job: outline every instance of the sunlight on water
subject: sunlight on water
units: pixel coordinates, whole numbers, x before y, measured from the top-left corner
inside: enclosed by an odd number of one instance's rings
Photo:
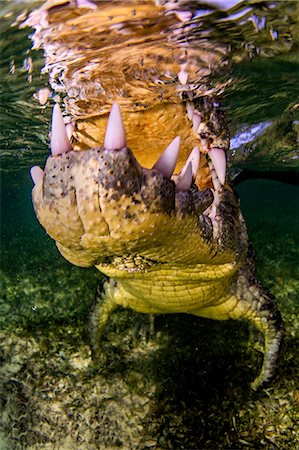
[[[129,2],[122,9],[113,8],[113,2],[102,2],[102,12],[80,3],[80,16],[73,14],[66,21],[62,30],[63,44],[53,44],[48,48],[45,61],[37,49],[47,42],[47,27],[42,28],[46,21],[45,9],[31,15],[27,23],[37,27],[32,39],[36,50],[32,50],[27,28],[19,28],[34,5],[40,6],[42,2],[5,2],[6,8],[2,8],[3,19],[1,25],[3,56],[1,60],[2,89],[1,96],[1,116],[2,130],[8,130],[0,135],[2,166],[6,170],[42,161],[47,152],[48,136],[48,124],[53,100],[57,100],[57,93],[63,97],[68,91],[67,108],[69,113],[78,117],[106,112],[109,96],[119,93],[127,97],[126,108],[130,103],[129,95],[135,98],[131,108],[142,108],[150,102],[173,99],[179,88],[183,97],[188,89],[196,87],[198,95],[208,91],[218,93],[223,92],[231,120],[232,133],[240,133],[243,128],[271,120],[274,129],[279,127],[282,119],[284,128],[290,129],[288,141],[282,137],[283,133],[275,132],[275,143],[266,138],[266,149],[255,156],[256,148],[254,141],[244,150],[241,144],[240,154],[236,149],[234,163],[245,160],[253,153],[256,162],[274,169],[297,168],[296,141],[298,137],[298,127],[294,124],[298,117],[298,86],[296,82],[298,70],[298,58],[295,53],[298,34],[296,30],[297,2],[220,2],[215,1],[205,2],[205,10],[198,9],[198,2],[185,2],[179,7],[175,3],[161,2],[167,9],[155,8],[148,1],[136,12]],[[188,86],[177,86],[177,75],[181,66],[182,73],[188,67]],[[50,88],[49,100],[41,106],[38,101],[38,91],[43,88]],[[71,11],[66,2],[60,2],[61,6],[56,9],[58,17]],[[119,54],[118,41],[124,42],[126,50]],[[281,154],[274,149],[271,157],[271,144],[281,150]],[[17,131],[13,125],[17,118],[20,127]],[[95,29],[91,21],[97,16]],[[51,87],[46,82],[49,74]],[[27,14],[21,10],[27,5]],[[233,61],[233,71],[229,70]],[[270,139],[273,134],[270,127]]]

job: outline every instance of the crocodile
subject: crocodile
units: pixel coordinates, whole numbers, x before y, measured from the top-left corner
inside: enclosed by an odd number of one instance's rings
[[[94,266],[108,278],[103,285],[93,314],[92,348],[95,356],[101,353],[101,338],[110,315],[116,307],[121,306],[146,314],[185,313],[216,320],[247,319],[262,333],[264,340],[264,358],[261,370],[251,385],[254,390],[270,379],[274,372],[284,331],[283,321],[274,298],[255,278],[253,256],[239,202],[227,172],[226,162],[230,141],[226,118],[220,103],[221,82],[211,93],[207,85],[207,71],[215,71],[225,52],[209,48],[191,47],[178,38],[191,17],[189,11],[177,9],[176,2],[167,9],[168,2],[92,2],[74,2],[50,1],[30,15],[27,24],[35,28],[34,43],[45,50],[46,66],[53,89],[66,94],[65,107],[69,116],[64,116],[58,103],[53,107],[50,152],[44,170],[37,166],[30,168],[34,184],[32,195],[36,216],[65,258],[73,264],[83,267]],[[154,39],[157,29],[163,42]],[[209,61],[208,66],[200,64],[205,59]],[[90,46],[90,33],[95,41]]]

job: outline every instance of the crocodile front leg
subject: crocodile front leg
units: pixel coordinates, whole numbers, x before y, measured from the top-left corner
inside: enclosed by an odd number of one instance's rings
[[[123,288],[121,284],[112,278],[110,278],[103,281],[98,288],[93,308],[91,314],[89,326],[90,342],[93,360],[97,362],[101,362],[105,361],[105,356],[102,347],[102,337],[106,326],[113,311],[119,306],[126,308],[130,308],[138,312],[145,314],[153,314],[159,312],[157,309],[143,300],[131,294]],[[150,328],[153,329],[153,323],[150,321]]]
[[[106,279],[98,288],[95,300],[94,305],[91,312],[89,326],[90,343],[92,355],[92,359],[97,362],[102,362],[100,361],[105,360],[105,356],[102,350],[102,336],[110,316],[114,310],[117,306],[114,300],[113,295],[116,282],[112,279]]]

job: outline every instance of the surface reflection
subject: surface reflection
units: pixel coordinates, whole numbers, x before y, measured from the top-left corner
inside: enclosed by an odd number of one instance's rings
[[[2,167],[6,170],[42,161],[47,153],[50,110],[58,95],[65,97],[66,107],[71,116],[83,117],[107,112],[110,96],[116,92],[125,95],[126,107],[143,108],[150,102],[172,101],[179,91],[180,97],[210,93],[221,95],[228,108],[233,136],[245,127],[270,120],[278,120],[288,110],[291,123],[298,120],[294,91],[296,87],[295,81],[298,65],[296,54],[298,2],[277,2],[209,1],[201,2],[183,1],[178,4],[164,1],[142,3],[131,1],[119,6],[118,2],[90,2],[76,0],[77,2],[35,2],[5,3],[2,12],[1,28],[3,55],[1,62],[2,85],[1,100],[1,147]],[[272,144],[268,141],[268,157],[264,159],[264,152],[251,152],[251,166],[258,157],[258,164],[273,170],[297,167],[296,146],[291,145],[288,152],[283,142],[275,141],[284,148],[283,156],[277,160],[277,152],[272,153]],[[47,20],[49,13],[55,22],[55,17],[65,18],[61,34],[63,45],[57,41],[47,46]],[[25,23],[35,28],[32,49],[28,36],[28,28],[19,28],[34,7],[37,7]],[[44,88],[51,90],[44,104],[39,103],[39,91]],[[41,47],[47,47],[45,61],[41,52],[35,50]],[[238,160],[245,164],[245,153],[240,150]],[[188,73],[186,85],[178,83],[178,73],[182,80]],[[269,88],[274,75],[273,92],[268,94]],[[17,131],[13,125],[17,118],[20,126]],[[46,82],[49,75],[51,87]],[[257,101],[262,96],[263,102]],[[24,3],[28,9],[24,11]]]

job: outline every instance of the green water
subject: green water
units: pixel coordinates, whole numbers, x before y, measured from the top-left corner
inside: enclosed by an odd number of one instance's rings
[[[258,178],[244,180],[236,186],[255,252],[258,279],[275,295],[286,325],[287,333],[276,378],[270,385],[256,393],[251,392],[249,386],[261,363],[260,355],[249,345],[250,331],[246,324],[234,322],[216,322],[180,315],[158,317],[155,322],[155,333],[147,340],[146,324],[136,331],[136,323],[143,320],[140,315],[126,310],[117,311],[109,324],[104,344],[108,359],[100,370],[91,363],[87,326],[90,310],[101,275],[93,269],[82,269],[72,266],[61,257],[52,241],[38,223],[32,209],[29,170],[32,164],[43,164],[48,154],[48,133],[51,108],[41,108],[31,95],[46,82],[40,71],[43,63],[40,52],[29,52],[35,62],[32,82],[28,83],[28,71],[22,67],[29,48],[28,31],[8,27],[14,17],[12,5],[20,12],[25,8],[24,3],[5,2],[2,8],[1,38],[3,54],[1,61],[2,80],[1,95],[1,278],[0,325],[0,449],[73,449],[97,449],[128,448],[147,449],[296,449],[299,444],[298,310],[299,276],[299,186],[294,183],[298,172],[297,159],[289,159],[290,164],[260,152],[248,164],[243,160],[241,166],[256,171],[274,163],[270,176],[278,176],[273,167],[284,173],[284,178],[293,184]],[[244,123],[251,124],[291,114],[291,123],[294,119],[292,107],[296,102],[295,76],[298,63],[293,53],[286,57],[290,64],[284,67],[282,56],[263,62],[261,73],[257,68],[252,74],[247,62],[233,69],[243,81],[234,85],[226,100],[231,109],[232,131]],[[259,93],[266,79],[271,79],[274,70],[275,90],[267,84],[263,95]],[[294,146],[290,138],[289,147],[285,147],[284,158],[294,157]],[[16,67],[14,74],[9,71],[13,59]],[[249,89],[258,78],[257,90]]]

